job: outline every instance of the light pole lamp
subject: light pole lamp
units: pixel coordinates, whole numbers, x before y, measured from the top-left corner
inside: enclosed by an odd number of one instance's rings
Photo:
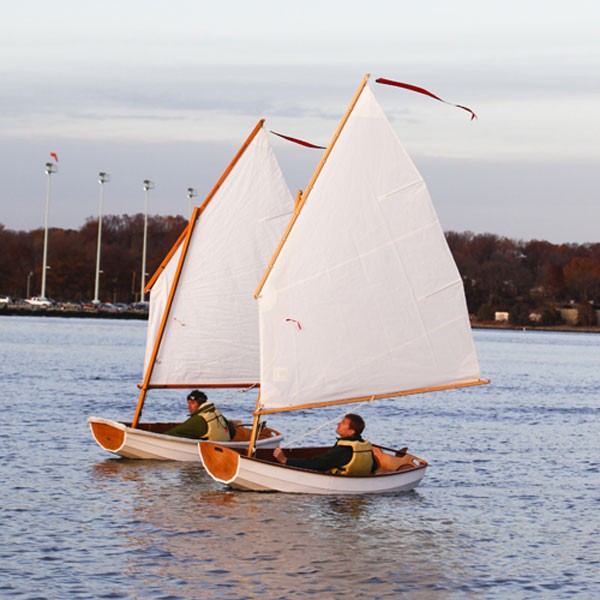
[[[44,236],[43,257],[42,278],[41,291],[40,296],[45,299],[46,296],[46,282],[47,260],[48,230],[49,199],[50,197],[50,175],[58,171],[55,164],[48,162],[45,166],[45,172],[47,175],[47,188],[45,214],[45,231]]]
[[[93,304],[100,304],[99,295],[99,283],[101,270],[100,269],[101,245],[102,225],[103,193],[104,183],[109,182],[110,180],[110,175],[105,172],[99,172],[98,179],[100,186],[100,202],[99,211],[98,228],[97,251],[95,283]]]
[[[140,301],[144,302],[145,296],[145,287],[146,265],[147,237],[148,200],[148,191],[154,188],[154,183],[149,180],[144,180],[143,184],[143,188],[145,192],[145,212],[144,225],[143,246],[142,261],[141,284]]]
[[[189,200],[190,218],[191,219],[192,214],[193,210],[192,205],[192,198],[198,195],[196,189],[189,187],[187,190],[187,196]]]

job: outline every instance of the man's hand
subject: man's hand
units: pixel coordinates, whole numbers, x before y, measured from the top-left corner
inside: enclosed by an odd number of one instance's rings
[[[273,450],[273,455],[276,460],[284,465],[287,461],[282,449],[278,447]]]

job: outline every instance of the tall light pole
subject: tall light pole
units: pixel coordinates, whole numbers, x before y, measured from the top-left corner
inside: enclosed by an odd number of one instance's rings
[[[30,280],[34,273],[32,272],[34,271],[30,271],[27,277],[26,296],[28,299],[30,296]]]
[[[187,196],[189,200],[190,218],[191,219],[192,214],[193,210],[192,203],[192,198],[196,196],[197,196],[197,192],[193,187],[192,189],[191,187],[187,189]]]
[[[100,265],[101,247],[102,221],[103,193],[104,183],[110,181],[110,174],[101,171],[98,176],[100,185],[100,200],[99,213],[98,228],[97,253],[95,283],[95,287],[93,303],[98,304],[100,303],[99,296]]]
[[[57,172],[56,164],[50,163],[46,163],[45,167],[45,172],[48,176],[47,181],[46,208],[45,206],[45,228],[43,252],[43,257],[42,280],[40,297],[45,298],[46,296],[46,282],[47,260],[48,229],[49,197],[50,199],[50,178],[51,174]]]
[[[147,227],[148,205],[148,194],[149,190],[154,188],[154,184],[149,180],[144,180],[143,184],[143,188],[145,192],[145,214],[144,225],[143,248],[142,262],[141,283],[140,301],[143,302],[145,298],[145,287],[146,265],[147,236]]]

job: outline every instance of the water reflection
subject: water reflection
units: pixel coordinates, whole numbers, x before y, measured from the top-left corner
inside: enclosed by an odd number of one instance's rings
[[[90,472],[94,485],[102,486],[109,496],[119,495],[122,499],[114,505],[121,513],[118,520],[129,524],[117,533],[128,577],[144,572],[145,583],[161,581],[161,591],[179,597],[203,597],[184,589],[204,589],[207,597],[302,597],[319,594],[332,599],[353,593],[367,584],[371,598],[427,589],[453,589],[461,578],[461,562],[452,549],[458,536],[449,521],[426,520],[414,509],[422,500],[417,492],[387,496],[325,497],[231,491],[215,484],[198,465],[117,459],[94,464]]]

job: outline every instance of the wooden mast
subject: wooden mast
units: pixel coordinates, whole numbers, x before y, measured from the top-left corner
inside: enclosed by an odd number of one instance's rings
[[[145,293],[148,293],[151,289],[161,273],[166,267],[171,258],[185,238],[187,230],[190,226],[192,222],[192,218],[190,218],[190,222],[188,224],[184,229],[179,237],[163,260],[146,286]]]
[[[300,190],[298,192],[293,215],[287,227],[263,276],[255,293],[254,297],[258,298],[263,287],[303,207],[335,144],[338,138],[361,94],[368,81],[370,75],[366,74],[353,98],[324,154],[311,179],[304,193]],[[248,449],[248,457],[252,456],[253,448],[256,437],[260,415],[267,413],[260,410],[260,391],[259,393],[256,409],[253,414],[254,418],[251,438]]]
[[[334,146],[338,138],[361,94],[368,81],[370,74],[366,74],[361,83],[339,125],[330,143],[312,177],[303,195],[296,202],[293,215],[279,244],[263,276],[255,293],[254,298],[258,297],[295,223],[303,207]]]
[[[260,418],[260,390],[257,399],[256,409],[253,413],[253,425],[247,452],[247,456],[251,457],[253,453],[255,443],[258,435],[258,426]],[[294,210],[294,215],[292,218],[292,222],[297,216],[297,211],[298,211],[302,201],[302,190],[298,190]],[[281,241],[276,253],[278,254],[283,241]],[[286,237],[289,229],[289,225],[285,235]],[[272,259],[271,264],[272,264],[274,259]],[[255,293],[255,299],[257,296]],[[266,276],[265,274],[263,281]]]
[[[176,289],[179,281],[182,268],[184,263],[194,227],[200,215],[214,196],[247,148],[264,124],[264,119],[261,119],[248,137],[216,184],[200,207],[195,207],[189,224],[183,234],[184,238],[184,244],[171,288],[150,359],[148,367],[144,377],[138,402],[132,423],[132,428],[136,427],[139,421],[149,384],[150,379],[172,305]],[[178,241],[168,254],[173,255],[180,241]],[[164,268],[165,260],[161,266]]]

